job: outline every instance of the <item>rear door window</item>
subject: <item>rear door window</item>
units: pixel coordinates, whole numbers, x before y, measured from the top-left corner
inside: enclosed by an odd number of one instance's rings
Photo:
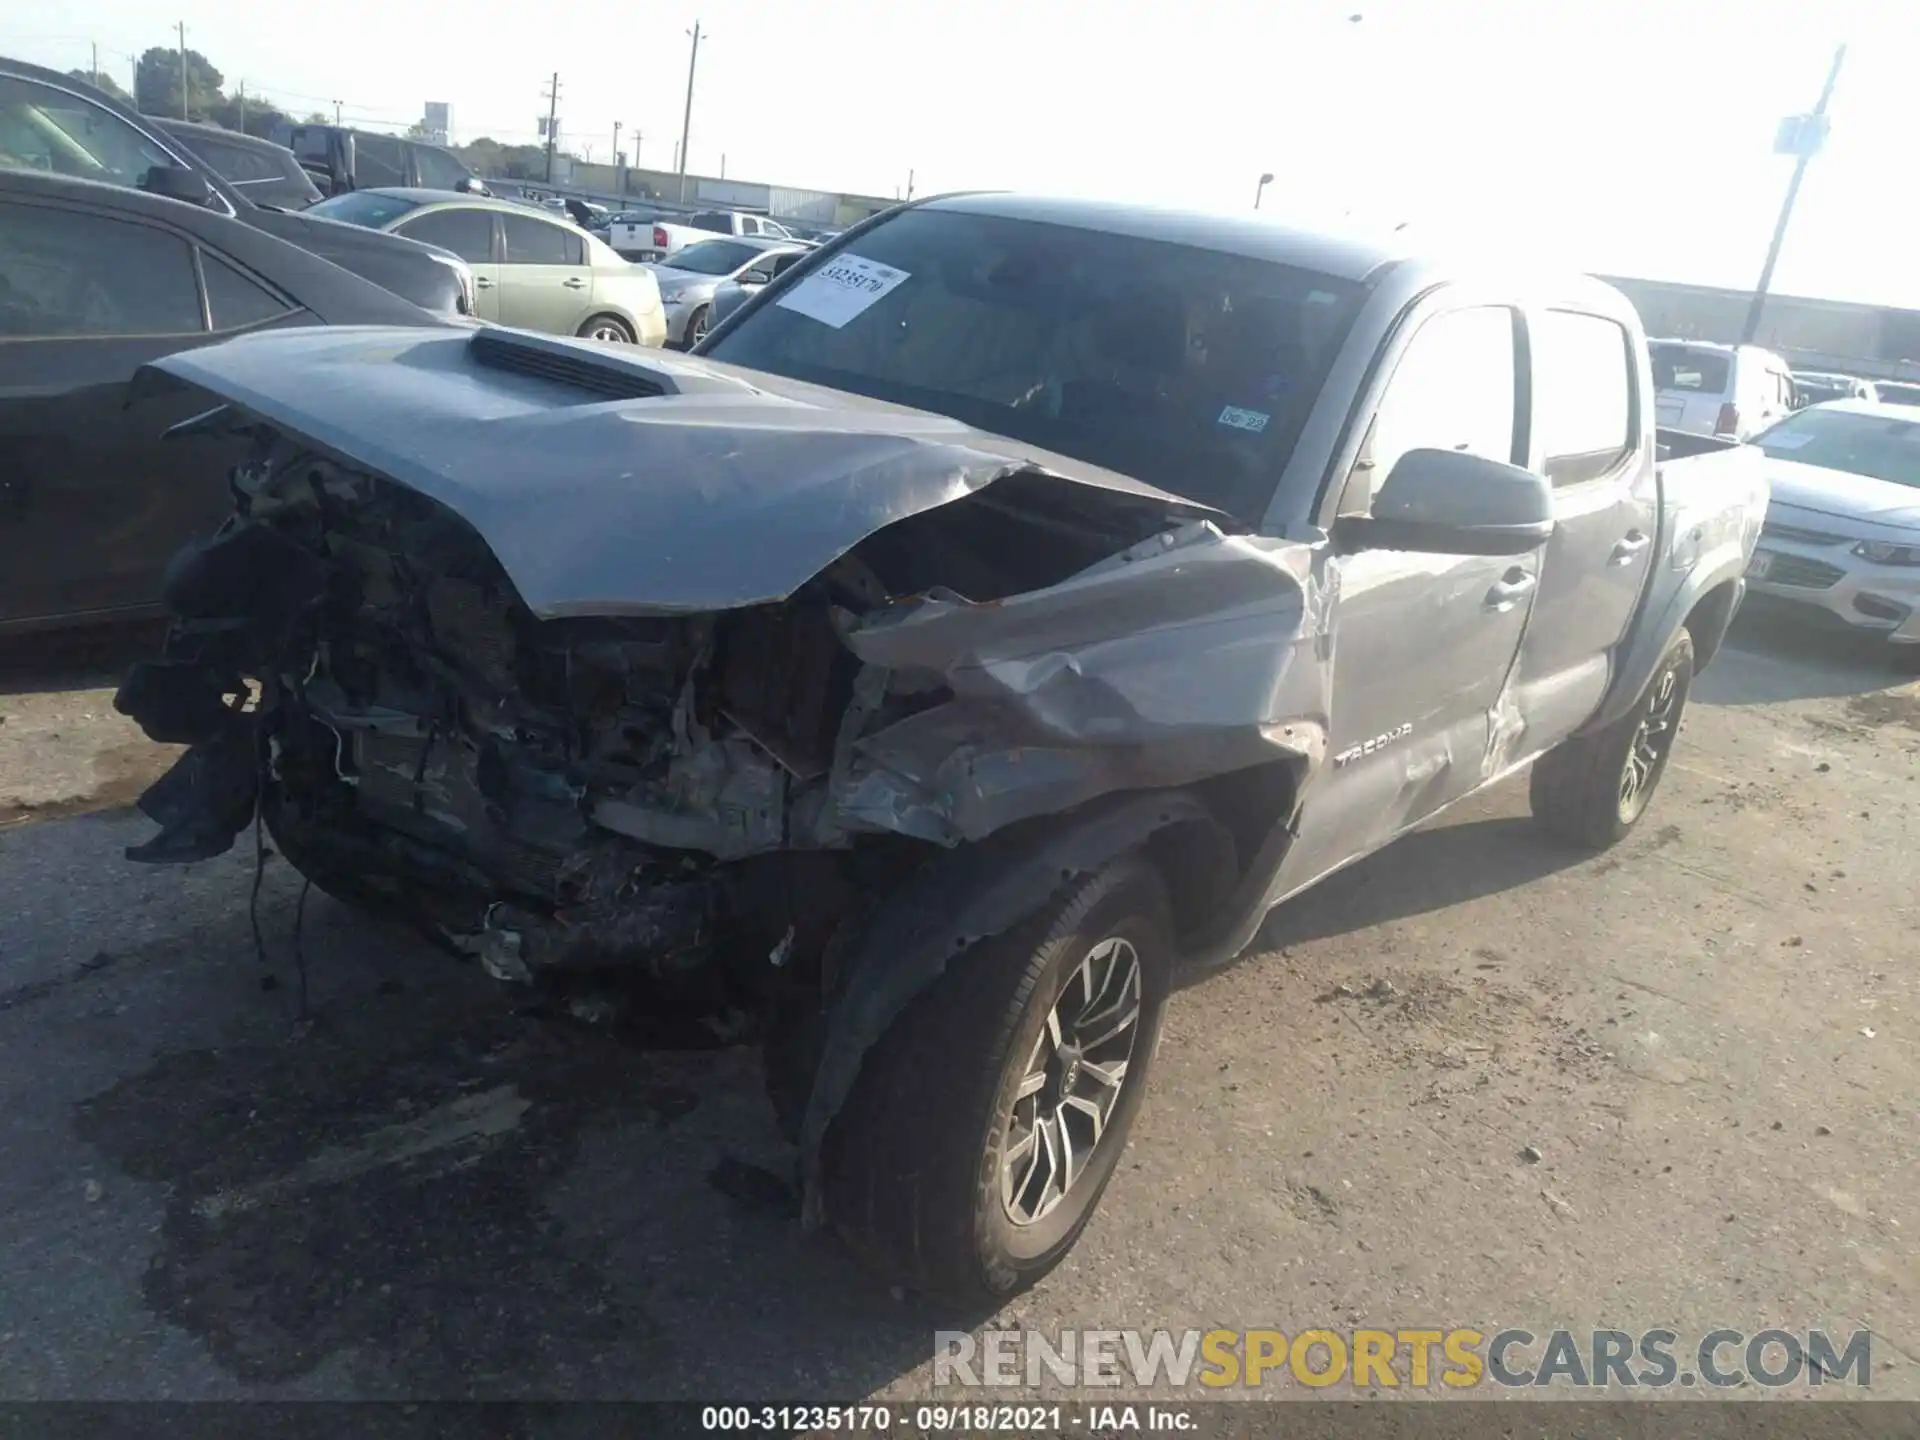
[[[214,253],[202,249],[201,261],[212,328],[216,331],[238,329],[268,321],[297,308]]]
[[[396,227],[396,232],[405,237],[444,248],[471,264],[492,263],[493,212],[482,209],[448,209],[432,211],[409,220]]]
[[[585,265],[584,237],[566,228],[529,217],[502,215],[506,263],[577,266]]]
[[[1613,319],[1576,311],[1550,311],[1535,315],[1530,334],[1534,378],[1533,423],[1548,478],[1557,485],[1576,483],[1608,474],[1635,449],[1634,380],[1637,365],[1628,332]]]
[[[204,160],[229,181],[240,183],[278,180],[284,177],[284,168],[270,153],[222,141],[211,141],[202,139],[193,145]]]
[[[191,248],[183,238],[160,229],[77,210],[0,202],[0,336],[20,338],[153,336],[198,333],[206,329]]]

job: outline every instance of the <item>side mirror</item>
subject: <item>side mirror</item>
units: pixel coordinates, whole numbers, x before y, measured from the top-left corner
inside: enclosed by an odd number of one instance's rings
[[[198,171],[183,166],[157,166],[150,167],[143,177],[139,188],[156,195],[194,205],[206,206],[212,203],[213,192],[205,177]]]
[[[1343,550],[1386,549],[1456,555],[1499,556],[1526,554],[1547,541],[1553,532],[1552,493],[1548,481],[1533,472],[1479,456],[1451,450],[1417,449],[1405,452],[1373,496],[1370,515],[1339,518],[1333,534]]]

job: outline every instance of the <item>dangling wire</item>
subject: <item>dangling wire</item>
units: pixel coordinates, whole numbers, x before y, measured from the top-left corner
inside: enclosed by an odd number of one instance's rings
[[[293,944],[298,983],[298,1019],[304,1021],[309,1018],[307,966],[302,937],[305,905],[312,886],[311,879],[304,879],[296,906],[293,935]]]
[[[259,916],[259,900],[264,878],[266,855],[263,833],[263,790],[257,781],[254,821],[255,865],[249,903],[249,919],[258,963],[264,968],[268,962]]]

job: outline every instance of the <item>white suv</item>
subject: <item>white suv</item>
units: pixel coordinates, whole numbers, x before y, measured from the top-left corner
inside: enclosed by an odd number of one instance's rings
[[[1778,354],[1753,346],[1733,346],[1697,341],[1655,340],[1650,345],[1659,426],[1745,441],[1795,410],[1796,390],[1789,367]]]

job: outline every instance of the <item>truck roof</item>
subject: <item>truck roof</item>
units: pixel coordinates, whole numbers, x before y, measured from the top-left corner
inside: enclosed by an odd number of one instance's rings
[[[965,193],[921,201],[923,208],[1055,224],[1213,250],[1310,270],[1355,281],[1365,281],[1382,268],[1408,257],[1409,250],[1394,238],[1343,234],[1294,227],[1247,212],[1215,212],[1105,201],[998,193]]]

